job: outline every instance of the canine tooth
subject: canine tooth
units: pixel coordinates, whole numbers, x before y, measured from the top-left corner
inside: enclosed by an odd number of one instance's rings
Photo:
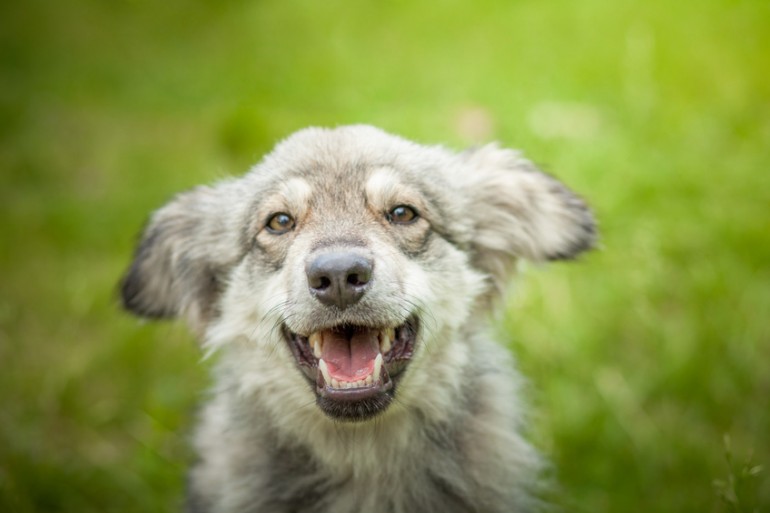
[[[315,357],[320,359],[322,355],[321,349],[322,347],[322,337],[319,332],[315,332],[309,336],[309,342],[313,351]]]
[[[394,330],[391,328],[380,331],[380,349],[381,353],[387,353],[392,347],[392,341],[394,337]]]
[[[381,370],[383,362],[383,358],[381,353],[376,356],[374,363],[374,367],[373,378],[375,380],[379,380],[381,375]]]
[[[322,359],[320,359],[319,358],[318,367],[321,372],[324,379],[325,383],[330,384],[332,383],[332,379],[330,376],[326,362]]]

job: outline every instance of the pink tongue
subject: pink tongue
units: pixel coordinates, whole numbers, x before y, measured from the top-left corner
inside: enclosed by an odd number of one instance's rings
[[[345,381],[355,381],[363,379],[373,372],[375,359],[379,352],[379,343],[376,330],[363,330],[353,332],[349,339],[348,333],[333,331],[323,331],[322,358],[326,363],[331,376],[338,380]]]

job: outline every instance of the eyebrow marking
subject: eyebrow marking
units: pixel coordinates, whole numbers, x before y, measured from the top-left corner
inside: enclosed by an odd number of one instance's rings
[[[392,169],[388,168],[381,168],[374,171],[365,184],[365,191],[368,202],[376,209],[383,210],[399,204],[410,204],[422,212],[425,208],[425,204],[420,194],[412,188],[404,184]]]
[[[381,206],[389,204],[398,194],[399,184],[394,172],[387,168],[382,168],[373,172],[365,184],[365,188],[366,194],[371,203]]]
[[[288,180],[282,184],[278,192],[279,197],[283,200],[282,202],[291,214],[300,217],[304,216],[308,208],[309,201],[312,194],[312,188],[305,179],[295,177]]]

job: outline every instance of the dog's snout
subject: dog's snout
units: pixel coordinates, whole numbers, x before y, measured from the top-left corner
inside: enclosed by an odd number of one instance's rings
[[[319,255],[306,264],[306,273],[310,292],[320,301],[327,305],[335,305],[342,309],[355,304],[364,294],[368,288],[372,277],[373,263],[371,259],[361,254],[350,252],[333,252]]]

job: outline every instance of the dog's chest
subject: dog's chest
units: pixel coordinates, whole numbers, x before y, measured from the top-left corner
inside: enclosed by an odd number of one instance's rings
[[[370,513],[422,513],[426,511],[465,512],[476,511],[469,505],[470,501],[433,474],[426,468],[419,471],[403,469],[399,472],[390,472],[384,469],[376,476],[349,476],[341,480],[324,473],[310,474],[298,479],[308,487],[297,486],[291,493],[286,488],[275,502],[275,511],[290,511],[298,513],[359,513],[364,511]],[[294,476],[295,480],[300,476]]]
[[[353,439],[326,447],[327,451],[339,451],[342,445],[345,450],[341,453],[317,454],[324,447],[317,445],[310,451],[304,450],[298,452],[294,449],[276,452],[271,477],[265,491],[275,499],[275,510],[314,513],[328,512],[343,513],[378,512],[403,513],[431,511],[460,512],[473,511],[459,454],[450,452],[438,453],[431,443],[420,440],[406,447],[389,446],[388,437],[378,442],[365,444]]]

